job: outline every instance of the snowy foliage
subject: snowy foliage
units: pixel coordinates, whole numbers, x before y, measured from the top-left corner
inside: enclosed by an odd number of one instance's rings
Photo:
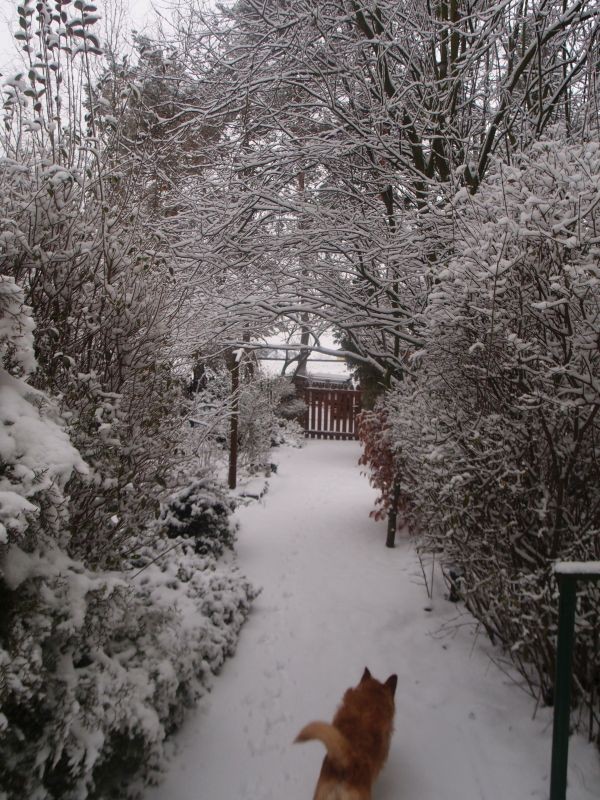
[[[356,358],[384,377],[387,371],[401,372],[405,350],[420,347],[424,270],[436,252],[418,213],[461,186],[476,191],[495,156],[510,162],[562,117],[568,132],[597,131],[596,72],[598,9],[595,0],[525,3],[520,0],[439,2],[380,0],[376,3],[248,0],[211,9],[181,2],[171,44],[179,59],[170,118],[161,125],[181,147],[181,164],[190,165],[197,140],[195,166],[171,193],[170,232],[196,274],[221,276],[210,303],[199,291],[198,306],[228,341],[246,329],[262,334],[285,316],[306,333],[310,344],[318,347],[318,330],[333,324]],[[198,180],[199,164],[206,164],[205,180]]]
[[[94,130],[85,131],[88,145],[76,158],[68,154],[81,134],[76,132],[57,151],[51,131],[25,136],[21,115],[28,113],[29,90],[13,80],[6,110],[5,151],[12,155],[0,162],[1,210],[4,226],[0,263],[0,270],[21,288],[26,303],[34,309],[37,326],[35,344],[38,368],[33,380],[36,386],[56,396],[73,441],[90,468],[85,482],[75,477],[77,502],[72,509],[71,552],[91,563],[108,564],[120,546],[126,550],[139,523],[152,518],[158,509],[156,497],[166,484],[170,463],[163,452],[176,449],[179,426],[168,421],[180,398],[169,361],[170,333],[172,326],[168,274],[157,248],[157,239],[144,230],[144,216],[131,211],[127,195],[122,195],[111,164],[99,162],[99,153],[93,148]],[[49,88],[62,77],[47,64],[45,80]],[[23,106],[18,115],[14,109],[17,102]]]
[[[90,63],[101,51],[93,29],[98,17],[80,0],[57,15],[55,3],[26,1],[18,6],[19,35],[30,69],[10,77],[5,84],[2,153],[0,160],[0,642],[0,795],[7,800],[128,796],[133,778],[144,779],[162,763],[165,739],[231,653],[255,592],[237,571],[232,559],[201,558],[181,539],[170,539],[156,521],[162,496],[175,489],[190,463],[181,461],[186,403],[180,380],[173,367],[173,346],[179,300],[144,188],[140,153],[121,147],[123,130],[117,117],[106,127],[88,100],[95,96]]]
[[[0,358],[4,367],[19,375],[29,376],[36,367],[33,344],[33,332],[35,327],[30,308],[25,305],[23,292],[9,276],[1,275],[0,280]]]
[[[306,403],[302,398],[297,396],[294,384],[281,378],[280,385],[279,400],[276,409],[277,416],[285,420],[295,420],[302,419],[306,411]]]
[[[231,655],[255,592],[227,563],[219,564],[212,558],[200,558],[181,540],[160,539],[139,551],[134,558],[136,572],[93,573],[55,548],[26,553],[15,546],[3,557],[2,603],[9,633],[8,650],[0,649],[1,700],[3,731],[0,747],[0,785],[10,798],[65,798],[127,796],[132,779],[158,770],[163,762],[165,737],[180,724],[186,710],[204,693],[226,657]]]
[[[600,360],[597,344],[600,301],[598,230],[600,219],[600,147],[597,142],[566,144],[557,138],[538,142],[513,167],[498,162],[475,196],[459,191],[439,228],[454,232],[447,264],[441,265],[424,314],[426,328],[425,347],[412,358],[413,376],[399,383],[387,404],[403,494],[411,500],[407,511],[425,549],[443,552],[446,562],[462,568],[461,589],[465,600],[493,638],[505,644],[537,693],[550,702],[554,671],[554,634],[556,629],[557,587],[551,570],[555,560],[598,560],[600,536],[597,410],[600,406]],[[598,719],[597,652],[594,642],[598,634],[598,589],[589,585],[581,588],[575,666],[577,699]]]
[[[211,479],[198,479],[169,497],[166,501],[160,517],[160,523],[166,527],[169,536],[191,539],[196,553],[203,555],[222,556],[226,548],[233,549],[235,538],[235,530],[229,516],[235,508],[235,503],[227,496],[224,488]]]
[[[206,470],[218,470],[226,458],[230,434],[230,422],[236,400],[238,417],[238,463],[240,470],[250,474],[263,470],[270,464],[270,452],[272,447],[297,439],[299,426],[292,417],[304,411],[304,402],[295,397],[294,387],[287,378],[275,378],[265,377],[253,362],[244,362],[240,371],[240,386],[235,396],[231,391],[231,376],[222,359],[213,359],[210,368],[203,373],[202,385],[193,395],[191,406],[191,421],[193,425],[185,447],[194,452]]]
[[[55,405],[44,393],[33,388],[27,381],[35,367],[33,344],[34,324],[30,309],[24,302],[23,293],[8,276],[0,276],[0,426],[0,545],[22,541],[30,521],[42,515],[56,536],[60,533],[60,508],[65,501],[64,488],[75,469],[87,474],[87,467],[69,440]]]
[[[203,693],[227,656],[231,655],[255,592],[229,563],[217,564],[214,556],[200,559],[181,537],[174,543],[156,530],[116,572],[96,571],[68,556],[70,514],[64,487],[75,469],[85,474],[88,468],[69,440],[54,403],[42,392],[29,386],[25,380],[2,369],[0,384],[3,432],[0,442],[1,485],[0,594],[2,613],[0,637],[0,788],[8,798],[72,798],[126,796],[131,778],[161,767],[166,736],[179,724],[186,709]],[[18,364],[17,371],[34,362],[23,331],[33,330],[31,315],[13,283],[8,292],[13,326],[3,325],[4,359]]]
[[[352,357],[392,391],[367,434],[386,512],[398,474],[409,520],[423,535],[422,544],[463,567],[462,595],[493,637],[501,639],[547,700],[551,683],[556,590],[550,570],[554,559],[598,559],[598,246],[600,163],[596,101],[599,9],[593,0],[426,3],[382,0],[378,3],[248,0],[200,13],[195,2],[179,4],[172,43],[137,38],[135,57],[102,60],[94,6],[25,0],[17,6],[19,43],[27,66],[4,82],[0,191],[0,789],[10,800],[126,796],[125,779],[160,767],[166,737],[231,652],[255,593],[234,567],[229,502],[209,480],[224,458],[232,413],[239,414],[240,466],[249,472],[264,469],[290,407],[285,385],[263,380],[247,353],[289,319],[306,345],[318,347],[323,329],[334,324]],[[575,696],[597,716],[597,593],[589,588],[580,598]],[[215,366],[209,381],[187,394],[182,365],[204,361]],[[241,388],[231,393],[232,359],[236,353]],[[197,534],[210,519],[217,537]],[[198,459],[206,442],[217,456]]]

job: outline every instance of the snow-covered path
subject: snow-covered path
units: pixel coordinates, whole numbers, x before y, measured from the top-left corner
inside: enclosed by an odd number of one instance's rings
[[[241,529],[237,550],[242,571],[263,590],[242,633],[236,656],[226,664],[212,691],[175,739],[176,751],[163,784],[146,792],[145,800],[310,800],[324,753],[321,744],[291,745],[298,730],[313,718],[330,719],[345,689],[357,682],[366,664],[382,680],[395,671],[398,675],[396,726],[389,762],[376,787],[374,800],[515,800],[547,798],[551,727],[550,710],[541,709],[533,720],[533,701],[489,657],[499,657],[480,635],[474,642],[473,626],[457,616],[459,609],[444,599],[442,585],[436,585],[432,604],[428,601],[421,569],[408,541],[401,539],[394,551],[384,548],[385,526],[368,518],[375,494],[356,465],[360,452],[358,443],[309,441],[303,449],[274,452],[279,467],[264,501],[238,511]],[[600,795],[600,763],[595,749],[576,738],[571,745],[569,800],[596,800]]]

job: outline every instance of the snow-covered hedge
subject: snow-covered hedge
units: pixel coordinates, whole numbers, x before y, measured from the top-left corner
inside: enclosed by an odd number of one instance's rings
[[[172,540],[162,540],[136,557],[138,572],[93,573],[57,549],[37,549],[30,554],[17,547],[9,548],[2,560],[1,594],[7,635],[0,637],[0,726],[0,788],[11,798],[74,798],[128,796],[134,778],[145,780],[163,763],[165,739],[180,723],[184,714],[205,691],[227,657],[232,654],[255,592],[231,565],[199,557],[181,540],[174,549]]]
[[[186,401],[174,364],[182,291],[174,286],[170,252],[156,216],[156,191],[144,170],[149,160],[122,146],[123,126],[128,125],[127,139],[135,149],[136,119],[130,108],[140,90],[126,76],[123,92],[107,93],[91,78],[104,70],[90,67],[92,58],[101,53],[94,27],[100,18],[81,3],[64,4],[59,15],[53,2],[26,0],[15,8],[24,55],[32,67],[3,80],[0,171],[0,714],[0,800],[35,800],[127,797],[135,777],[144,780],[162,761],[164,740],[233,650],[254,593],[233,562],[197,555],[182,538],[171,539],[156,522],[162,497],[190,481],[190,461],[182,449]]]
[[[445,227],[438,217],[437,223],[448,258],[438,267],[423,318],[426,346],[412,357],[412,371],[388,399],[387,406],[404,495],[409,497],[408,513],[424,547],[444,554],[445,562],[461,567],[463,597],[493,638],[504,643],[540,698],[551,702],[558,592],[551,570],[555,560],[597,560],[600,554],[600,351],[598,347],[600,312],[600,146],[596,141],[572,146],[557,139],[538,143],[515,165],[498,164],[475,196],[463,191],[456,197]],[[581,586],[575,659],[575,698],[590,719],[600,715],[598,587]]]
[[[169,539],[160,527],[138,534],[136,550],[115,571],[93,569],[68,554],[71,518],[67,490],[76,471],[82,480],[93,480],[87,465],[70,441],[54,400],[27,382],[36,364],[33,354],[33,318],[19,287],[10,278],[0,279],[0,567],[0,797],[12,800],[128,796],[134,778],[145,779],[162,764],[165,738],[180,722],[184,713],[205,690],[227,656],[231,655],[255,592],[231,563],[197,555],[186,538]]]

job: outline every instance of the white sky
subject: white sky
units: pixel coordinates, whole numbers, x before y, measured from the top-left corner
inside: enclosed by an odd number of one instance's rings
[[[13,39],[13,33],[19,29],[17,10],[18,0],[0,0],[0,72],[5,74],[19,70],[20,49],[15,45],[19,44]],[[155,1],[151,0],[126,0],[125,5],[128,10],[133,26],[139,30],[142,30],[149,25],[153,15],[152,6],[164,7],[168,3],[164,0]],[[94,0],[101,15],[106,4],[104,0]]]

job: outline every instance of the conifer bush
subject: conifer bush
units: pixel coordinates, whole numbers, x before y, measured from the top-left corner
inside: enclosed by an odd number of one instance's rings
[[[236,529],[230,518],[231,513],[235,510],[235,502],[227,496],[225,488],[212,479],[202,478],[193,481],[187,486],[169,497],[161,513],[160,521],[165,525],[170,537],[181,537],[193,540],[195,552],[200,555],[211,555],[219,558],[226,549],[233,549],[236,533]]]

